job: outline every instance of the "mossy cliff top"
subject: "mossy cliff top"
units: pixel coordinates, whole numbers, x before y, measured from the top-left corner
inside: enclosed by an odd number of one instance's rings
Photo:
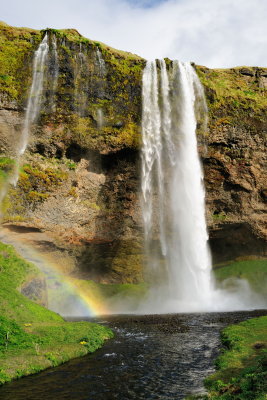
[[[116,50],[104,44],[84,38],[74,29],[59,30],[51,29],[40,31],[23,28],[14,28],[0,23],[0,41],[2,50],[0,56],[0,103],[4,108],[21,110],[25,108],[32,75],[32,64],[34,53],[46,32],[50,49],[44,77],[44,90],[42,102],[41,113],[37,122],[39,129],[45,129],[48,125],[53,134],[50,143],[55,141],[74,142],[84,148],[98,149],[102,152],[115,151],[125,147],[138,147],[140,138],[141,99],[141,76],[145,60],[133,54]],[[56,42],[56,60],[52,49]]]
[[[140,144],[141,102],[141,78],[145,60],[133,54],[114,49],[102,43],[84,38],[74,29],[55,30],[49,29],[38,31],[26,28],[15,28],[0,22],[0,104],[5,107],[22,110],[26,105],[27,97],[31,81],[33,55],[46,32],[48,34],[50,47],[52,49],[52,41],[56,42],[58,62],[57,66],[50,54],[44,85],[44,99],[38,124],[40,129],[48,128],[54,132],[50,142],[55,141],[74,142],[86,148],[97,150],[103,153],[128,148],[138,149]],[[229,125],[248,126],[254,130],[265,124],[265,112],[267,104],[266,90],[267,84],[267,68],[238,67],[230,69],[214,70],[196,65],[197,72],[205,88],[209,107],[210,121],[210,128],[216,128],[220,125]],[[54,68],[59,68],[54,88],[50,89]],[[168,68],[172,62],[166,59]]]
[[[126,74],[135,72],[135,70],[141,70],[141,67],[137,67],[138,64],[144,65],[145,61],[140,57],[129,52],[117,50],[100,42],[90,40],[84,37],[75,29],[66,29],[60,30],[48,28],[41,31],[22,27],[12,27],[0,20],[0,41],[1,45],[0,60],[0,85],[1,96],[5,93],[7,100],[12,101],[17,100],[19,105],[21,101],[20,96],[28,90],[27,83],[30,83],[31,76],[27,76],[30,80],[25,81],[25,77],[24,73],[30,68],[34,50],[36,50],[46,32],[49,36],[54,36],[58,41],[58,45],[64,47],[65,52],[69,53],[74,52],[73,57],[77,51],[79,52],[99,49],[107,62],[117,67],[117,69]]]
[[[228,69],[209,69],[205,67],[195,66],[200,79],[205,88],[206,95],[209,109],[210,124],[212,128],[216,129],[219,125],[234,125],[251,129],[255,131],[262,128],[266,129],[267,87],[267,68],[253,67],[239,67]]]

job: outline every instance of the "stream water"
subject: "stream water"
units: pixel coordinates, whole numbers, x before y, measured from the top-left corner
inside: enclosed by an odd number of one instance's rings
[[[225,313],[177,314],[138,316],[110,316],[104,319],[100,318],[94,321],[110,326],[115,331],[115,338],[109,341],[100,349],[93,354],[73,360],[54,369],[50,369],[39,374],[23,378],[6,385],[0,388],[0,396],[1,400],[107,400],[117,399],[121,400],[162,399],[184,399],[187,394],[203,392],[203,378],[214,371],[214,359],[218,355],[220,344],[219,333],[222,328],[229,324],[236,323],[249,318],[267,314],[267,310],[260,311]]]

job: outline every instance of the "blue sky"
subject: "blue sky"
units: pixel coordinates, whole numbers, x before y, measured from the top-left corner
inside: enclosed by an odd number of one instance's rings
[[[210,67],[228,67],[244,65],[267,66],[267,0],[95,0],[47,0],[43,1],[33,0],[1,0],[1,19],[11,25],[31,27],[37,29],[42,29],[46,27],[63,28],[75,28],[82,34],[91,39],[104,42],[116,48],[132,52],[149,59],[167,57],[184,61],[191,61]]]

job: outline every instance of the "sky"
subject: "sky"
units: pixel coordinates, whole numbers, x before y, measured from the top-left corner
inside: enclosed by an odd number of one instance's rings
[[[90,39],[103,42],[118,49],[132,52],[148,59],[167,57],[184,61],[190,61],[213,68],[223,68],[246,65],[267,67],[267,0],[44,0],[0,0],[0,20],[14,26],[24,26],[36,29],[50,28],[75,28],[84,36]]]

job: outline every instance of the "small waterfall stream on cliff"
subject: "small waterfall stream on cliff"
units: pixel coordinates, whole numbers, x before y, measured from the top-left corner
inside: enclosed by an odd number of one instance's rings
[[[107,73],[105,61],[104,60],[101,52],[99,48],[97,48],[96,51],[96,65],[98,70],[98,74],[101,79],[100,84],[100,92],[102,92],[102,96],[104,97],[105,93],[105,81],[103,81],[103,78],[105,78]],[[104,118],[104,113],[102,107],[97,108],[97,124],[99,130],[103,127],[105,121]]]
[[[24,153],[27,147],[28,143],[31,126],[37,119],[39,115],[43,100],[44,82],[50,66],[49,76],[48,77],[51,82],[49,82],[50,92],[50,100],[51,110],[54,110],[55,106],[54,101],[54,95],[57,87],[58,77],[58,59],[56,38],[52,36],[52,47],[51,54],[49,54],[49,38],[47,32],[34,54],[32,80],[32,82],[28,98],[23,128],[17,151],[17,155],[16,164],[13,175],[8,182],[15,184],[16,186],[18,179],[18,174],[20,158]]]
[[[239,281],[237,291],[231,293],[216,289],[213,283],[211,270],[212,262],[208,244],[208,236],[205,218],[205,192],[203,182],[203,173],[198,154],[196,134],[197,123],[196,112],[202,109],[202,120],[207,120],[207,109],[203,89],[194,69],[190,64],[174,61],[168,73],[165,61],[149,61],[144,69],[143,80],[142,153],[142,206],[145,236],[146,255],[149,272],[149,279],[152,284],[149,297],[142,306],[142,312],[167,312],[242,309],[261,307],[261,303],[252,301],[250,289],[246,281]]]
[[[104,59],[103,59],[101,51],[97,47],[96,54],[97,58],[97,62],[99,69],[99,73],[100,77],[104,78],[106,74],[106,67]]]
[[[33,74],[32,83],[28,100],[24,125],[22,133],[21,144],[20,143],[19,154],[21,155],[25,152],[28,142],[29,132],[31,125],[36,119],[39,113],[40,108],[41,104],[43,87],[44,75],[45,68],[48,58],[49,47],[48,42],[48,35],[46,34],[43,39],[41,43],[35,53],[34,57]]]
[[[50,60],[49,77],[51,81],[50,98],[50,107],[53,113],[56,109],[55,98],[55,94],[57,87],[58,83],[59,71],[58,54],[57,49],[57,43],[56,36],[52,35],[52,47],[50,56]]]
[[[34,54],[32,78],[32,82],[29,94],[23,128],[20,140],[17,149],[17,155],[13,170],[7,177],[0,189],[0,206],[7,193],[9,184],[16,185],[19,177],[19,170],[20,158],[25,153],[28,143],[30,132],[32,125],[37,120],[46,96],[50,112],[55,112],[56,107],[54,98],[57,87],[59,72],[59,68],[56,36],[49,37],[46,33],[42,41]],[[85,299],[86,295],[81,294],[72,281],[65,276],[56,263],[43,256],[41,252],[30,246],[23,239],[19,239],[2,228],[0,232],[0,238],[3,243],[10,244],[14,246],[19,254],[28,261],[32,262],[44,273],[48,295],[48,308],[63,315],[88,316],[92,316],[92,313]]]
[[[13,172],[9,173],[3,182],[1,182],[0,197],[0,207],[7,193],[9,185],[10,184],[16,185],[19,177],[19,166],[20,158],[24,153],[28,144],[28,141],[31,124],[36,120],[39,113],[42,99],[42,96],[45,68],[47,64],[49,48],[48,41],[48,35],[46,34],[35,53],[33,63],[33,71],[32,82],[28,99],[23,127],[21,137],[18,142],[16,153],[18,153],[14,162]]]

